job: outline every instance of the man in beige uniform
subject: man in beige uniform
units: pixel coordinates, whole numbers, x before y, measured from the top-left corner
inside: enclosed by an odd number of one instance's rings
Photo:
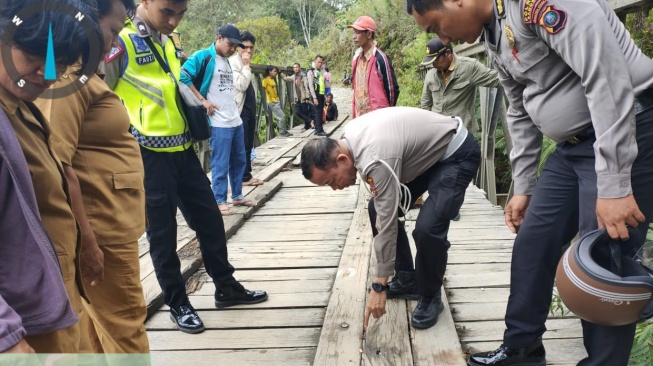
[[[417,292],[421,297],[411,319],[413,327],[425,329],[434,326],[442,309],[441,291],[450,243],[447,238],[450,221],[458,212],[464,199],[465,192],[480,163],[480,150],[474,138],[465,128],[459,118],[445,116],[416,108],[394,107],[376,110],[359,117],[347,126],[339,140],[327,138],[310,141],[302,150],[301,166],[304,177],[317,185],[328,185],[335,190],[354,185],[358,171],[370,186],[377,214],[372,226],[379,230],[373,241],[377,259],[377,273],[365,311],[365,328],[371,314],[377,319],[385,313],[386,286],[400,259],[411,255],[407,240],[397,240],[398,235],[406,236],[404,226],[399,223],[399,216],[404,216],[412,202],[411,197],[416,197],[428,191],[429,195],[418,215],[413,233],[417,249],[415,261]]]
[[[546,365],[545,349],[541,342],[552,294],[555,272],[563,247],[580,231],[580,235],[604,226],[612,238],[628,238],[627,225],[638,228],[643,243],[653,207],[653,61],[640,51],[615,13],[604,0],[471,0],[462,4],[451,0],[408,0],[407,9],[424,30],[437,32],[444,43],[460,41],[472,42],[483,32],[487,50],[510,102],[507,118],[514,147],[511,152],[515,194],[505,208],[506,223],[513,232],[518,231],[513,250],[511,269],[511,289],[505,318],[506,326],[502,346],[494,351],[471,355],[469,365]],[[625,366],[628,362],[636,324],[617,327],[606,327],[583,321],[584,344],[588,354],[578,365]],[[556,150],[548,158],[539,179],[537,175],[543,134],[558,142]]]
[[[476,133],[479,129],[475,111],[476,87],[499,87],[499,82],[496,70],[490,69],[475,59],[454,54],[452,44],[444,45],[439,37],[435,37],[427,43],[427,54],[421,64],[423,66],[433,66],[426,74],[420,103],[420,108],[443,114],[461,117],[467,129],[472,133]]]

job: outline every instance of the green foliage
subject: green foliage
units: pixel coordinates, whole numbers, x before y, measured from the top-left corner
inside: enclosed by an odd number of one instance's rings
[[[552,301],[549,307],[550,313],[554,316],[558,313],[559,313],[559,317],[562,318],[571,313],[570,312],[564,305],[556,288],[554,288],[553,291]]]
[[[649,366],[653,364],[653,323],[646,322],[637,325],[633,346],[631,350],[629,365],[638,366]]]
[[[647,14],[641,12],[643,11],[627,14],[626,25],[630,31],[633,38],[638,46],[644,53],[650,57],[653,57],[653,9]]]
[[[247,30],[253,34],[256,38],[255,54],[253,60],[254,63],[270,64],[280,65],[280,62],[286,59],[286,52],[293,44],[287,22],[285,20],[275,16],[269,16],[257,19],[247,19],[234,24],[241,30]]]

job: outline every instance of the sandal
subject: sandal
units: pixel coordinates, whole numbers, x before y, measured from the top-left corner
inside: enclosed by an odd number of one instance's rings
[[[233,206],[242,206],[253,207],[257,206],[257,203],[250,199],[244,198],[241,200],[233,200],[232,202]]]
[[[228,216],[233,215],[233,211],[231,211],[226,203],[221,203],[223,204],[218,204],[218,207],[222,216]]]
[[[263,185],[265,182],[256,178],[251,178],[249,181],[243,182],[243,186],[256,186]]]

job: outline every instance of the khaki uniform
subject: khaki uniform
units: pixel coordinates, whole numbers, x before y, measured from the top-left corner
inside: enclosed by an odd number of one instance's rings
[[[140,279],[138,240],[145,230],[145,208],[144,171],[140,152],[137,142],[129,132],[129,118],[118,96],[109,89],[99,76],[95,74],[83,88],[62,100],[40,99],[36,102],[51,123],[53,147],[63,163],[73,167],[79,180],[85,211],[99,245],[104,254],[104,281],[98,285],[86,289],[91,304],[84,304],[92,321],[90,325],[96,330],[90,334],[96,353],[149,353],[149,346],[144,325],[147,312]],[[71,82],[75,74],[69,74],[57,86]]]
[[[19,100],[0,85],[0,101],[15,132],[24,153],[30,172],[41,219],[51,239],[57,254],[64,282],[73,310],[82,317],[83,311],[81,297],[83,290],[78,268],[79,232],[70,204],[61,163],[50,147],[50,131],[41,114],[33,104]],[[27,342],[39,353],[76,353],[83,349],[79,322],[71,327],[48,334],[26,337]]]
[[[433,68],[428,71],[425,78],[420,104],[421,108],[442,114],[461,117],[466,127],[470,132],[475,133],[479,128],[475,112],[475,105],[476,87],[499,87],[499,82],[496,70],[489,69],[478,61],[472,58],[454,55],[454,59],[452,63],[453,68],[450,72],[449,79],[444,83],[437,69]]]

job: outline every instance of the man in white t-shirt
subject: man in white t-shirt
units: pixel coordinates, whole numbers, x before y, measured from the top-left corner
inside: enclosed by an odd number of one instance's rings
[[[211,148],[211,163],[212,187],[215,199],[223,216],[234,214],[227,205],[228,181],[231,181],[232,197],[233,206],[255,206],[256,202],[245,198],[242,193],[242,179],[246,163],[244,140],[244,130],[238,106],[235,99],[235,92],[233,72],[228,58],[234,54],[237,46],[242,47],[239,30],[232,24],[225,24],[219,29],[216,42],[206,49],[197,52],[191,56],[182,69],[182,73],[201,84],[199,92],[196,85],[191,87],[202,102],[207,111],[212,129],[212,134],[209,140]]]

